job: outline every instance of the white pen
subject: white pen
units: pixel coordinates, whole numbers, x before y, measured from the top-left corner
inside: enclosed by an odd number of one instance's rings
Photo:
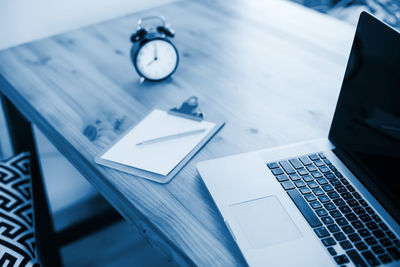
[[[204,127],[203,129],[191,130],[193,131],[184,132],[167,136],[151,139],[140,142],[136,144],[137,146],[142,145],[151,144],[155,143],[169,140],[178,138],[192,135],[204,132],[207,130]]]

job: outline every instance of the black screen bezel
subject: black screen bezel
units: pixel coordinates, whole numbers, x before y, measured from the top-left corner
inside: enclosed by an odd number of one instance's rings
[[[400,210],[398,204],[391,198],[380,188],[376,184],[377,179],[372,176],[373,174],[364,167],[347,151],[345,147],[342,147],[340,141],[338,141],[336,137],[342,129],[337,127],[335,123],[335,117],[339,113],[338,111],[341,107],[341,101],[344,97],[343,86],[342,82],[342,88],[338,99],[329,133],[328,138],[335,146],[334,152],[363,184],[368,190],[393,217],[400,224]],[[393,32],[394,38],[400,38],[400,33],[388,25],[382,22],[365,11],[361,13],[357,28],[358,29],[360,25],[379,24],[378,28]],[[350,58],[351,54],[355,52],[354,46],[358,31],[356,31],[352,47],[349,58]],[[348,70],[350,62],[347,63],[346,71]],[[375,32],[369,32],[369,34],[376,34]]]

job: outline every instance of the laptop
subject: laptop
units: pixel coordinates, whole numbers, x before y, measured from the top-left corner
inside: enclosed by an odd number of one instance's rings
[[[400,266],[400,243],[399,239],[400,201],[400,33],[364,11],[360,17],[328,138],[247,153],[201,162],[197,166],[198,171],[211,195],[227,227],[249,266]]]

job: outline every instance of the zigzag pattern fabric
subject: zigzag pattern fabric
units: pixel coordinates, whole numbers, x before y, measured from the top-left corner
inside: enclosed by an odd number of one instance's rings
[[[38,267],[39,265],[36,257],[33,221],[33,212],[32,197],[30,179],[30,168],[29,153],[22,153],[4,162],[0,162],[0,266],[14,267],[15,266],[31,266]]]

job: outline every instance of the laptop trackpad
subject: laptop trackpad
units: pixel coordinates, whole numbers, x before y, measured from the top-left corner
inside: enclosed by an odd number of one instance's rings
[[[241,229],[245,235],[252,247],[256,249],[296,239],[302,237],[301,233],[275,195],[271,195],[266,197],[230,205],[230,208],[239,224]]]

